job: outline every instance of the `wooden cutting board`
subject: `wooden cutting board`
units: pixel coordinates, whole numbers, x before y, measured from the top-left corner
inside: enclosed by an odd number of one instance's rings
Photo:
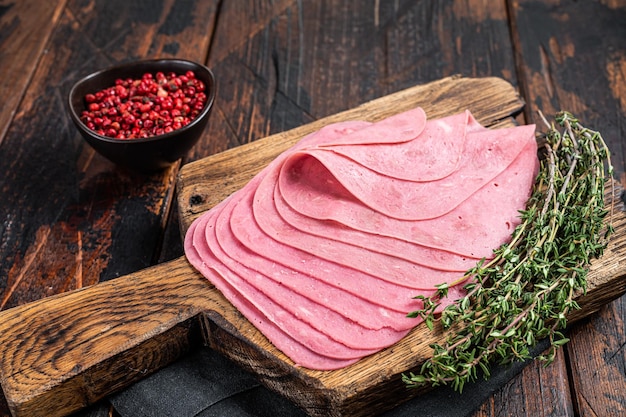
[[[432,332],[420,325],[397,344],[344,369],[333,371],[314,371],[297,367],[271,344],[182,257],[117,279],[0,312],[0,342],[3,352],[0,362],[0,383],[13,416],[60,416],[69,414],[154,372],[203,342],[255,374],[269,388],[289,398],[313,416],[365,416],[386,410],[422,392],[406,389],[400,378],[403,373],[417,369],[431,355],[430,344],[441,341],[447,335],[439,329]],[[469,109],[482,124],[489,126],[505,126],[513,124],[512,116],[524,106],[512,86],[499,78],[472,79],[452,77],[407,89],[289,131],[271,136],[184,166],[178,178],[179,195],[178,206],[183,234],[195,218],[241,187],[277,155],[305,135],[329,123],[345,120],[376,120],[422,105],[431,119]],[[592,265],[587,293],[576,298],[582,308],[570,316],[571,323],[590,314],[626,291],[626,276],[622,259],[626,259],[626,218],[621,202],[615,209],[614,223],[616,233],[604,257]]]

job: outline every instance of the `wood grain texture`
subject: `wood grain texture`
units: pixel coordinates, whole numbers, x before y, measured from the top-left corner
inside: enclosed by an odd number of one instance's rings
[[[1,361],[0,381],[10,409],[14,416],[62,416],[86,406],[158,369],[188,351],[198,337],[196,316],[202,311],[213,309],[222,310],[220,305],[211,304],[210,286],[193,271],[185,259],[181,258],[122,278],[20,306],[2,313],[2,343],[4,351]]]
[[[2,74],[0,116],[0,192],[0,310],[118,277],[154,264],[160,254],[163,231],[172,207],[177,166],[158,174],[146,176],[119,169],[96,153],[83,142],[65,111],[65,98],[73,82],[93,71],[124,61],[142,58],[165,57],[180,57],[204,62],[213,29],[217,1],[192,2],[182,1],[146,2],[72,0],[43,2],[21,1],[2,2],[0,21],[0,43]],[[9,415],[4,399],[0,403],[0,415]],[[14,113],[11,123],[4,117]]]
[[[190,153],[188,161],[204,158],[213,154],[309,123],[321,118],[355,107],[364,102],[414,86],[457,74],[474,77],[498,76],[516,85],[513,57],[504,1],[491,2],[488,10],[476,0],[438,1],[366,1],[336,0],[314,1],[283,0],[277,1],[248,0],[223,2],[207,64],[214,72],[219,84],[212,120],[205,137]]]
[[[528,104],[525,110],[528,120],[536,120],[537,109],[549,115],[560,109],[571,110],[587,126],[601,131],[611,150],[616,176],[624,185],[626,121],[626,50],[624,44],[626,37],[626,1],[609,1],[577,2],[563,0],[541,1],[511,1],[512,28],[516,36],[515,48],[519,55],[518,65],[522,82],[522,92]],[[570,398],[562,399],[566,404],[573,400],[573,405],[557,410],[556,415],[594,416],[598,415],[615,416],[626,414],[626,355],[624,351],[626,332],[624,325],[626,298],[622,297],[600,309],[599,313],[572,328],[570,332],[571,341],[559,359],[571,373],[568,382],[572,388]],[[563,384],[564,375],[552,375],[539,371],[541,376],[535,390],[522,379],[530,403],[547,394],[540,385]],[[498,402],[506,415],[511,403],[504,392]],[[541,412],[533,415],[544,416],[553,415],[549,406]],[[564,389],[552,392],[568,392]]]
[[[559,356],[548,368],[538,362],[532,362],[525,367],[522,372],[505,384],[472,414],[473,417],[504,416],[556,416],[563,417],[575,415],[571,401],[566,363],[561,350]],[[549,368],[549,374],[545,370]]]
[[[0,144],[1,144],[35,69],[46,44],[65,5],[66,0],[58,0],[42,2],[35,0],[24,0],[15,2],[3,2],[0,6],[0,75],[0,97],[2,97],[2,105],[0,109]]]

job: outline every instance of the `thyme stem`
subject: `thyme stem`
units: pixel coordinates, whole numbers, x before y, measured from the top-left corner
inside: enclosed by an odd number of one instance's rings
[[[464,298],[444,309],[440,316],[435,316],[438,300],[446,296],[449,285],[441,285],[433,298],[417,296],[424,301],[424,308],[408,315],[423,317],[431,328],[434,320],[440,320],[444,329],[459,328],[442,344],[433,345],[433,356],[422,365],[420,372],[402,375],[407,387],[448,384],[461,392],[465,383],[476,379],[480,369],[486,379],[494,362],[505,363],[528,359],[530,350],[540,339],[549,338],[551,345],[547,355],[539,358],[547,363],[553,362],[556,349],[569,341],[561,331],[567,326],[567,313],[579,307],[575,300],[576,295],[585,292],[587,271],[590,262],[602,256],[613,228],[611,221],[613,202],[605,209],[605,182],[613,176],[609,151],[600,133],[586,128],[569,112],[558,112],[554,118],[561,131],[540,114],[547,128],[540,169],[530,198],[510,242],[495,250],[493,259],[481,262],[466,273],[465,278],[469,277]]]

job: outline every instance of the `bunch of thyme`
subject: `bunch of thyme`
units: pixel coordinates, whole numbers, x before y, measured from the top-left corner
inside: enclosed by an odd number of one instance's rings
[[[403,374],[403,381],[410,387],[447,384],[460,392],[466,382],[475,380],[480,370],[486,379],[490,374],[490,366],[496,363],[504,364],[530,358],[530,350],[540,339],[549,338],[551,346],[547,355],[538,358],[548,363],[552,362],[557,348],[569,341],[562,331],[566,327],[568,312],[579,307],[574,298],[586,290],[586,279],[589,262],[602,256],[613,227],[606,217],[612,209],[605,208],[605,183],[612,175],[609,151],[599,132],[587,129],[569,112],[560,112],[554,117],[561,131],[541,116],[548,130],[544,137],[540,170],[526,209],[521,212],[521,222],[514,231],[511,241],[495,251],[493,259],[481,262],[466,274],[470,279],[465,297],[444,310],[438,318],[434,314],[438,299],[446,296],[448,285],[441,285],[433,298],[415,297],[424,300],[424,308],[409,315],[423,317],[431,330],[434,320],[440,320],[444,329],[454,328],[446,343],[433,345],[433,357],[423,364],[420,373]]]

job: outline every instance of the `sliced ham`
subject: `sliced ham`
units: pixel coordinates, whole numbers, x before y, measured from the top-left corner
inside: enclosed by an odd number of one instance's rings
[[[265,279],[261,275],[242,266],[223,252],[212,235],[208,240],[206,235],[216,233],[215,222],[219,216],[209,216],[197,226],[193,242],[203,260],[215,257],[222,262],[210,264],[210,268],[220,276],[215,285],[220,289],[226,286],[237,289],[237,296],[230,300],[238,309],[243,301],[254,305],[265,318],[274,325],[300,340],[306,341],[304,345],[309,349],[316,352],[324,352],[326,356],[338,359],[350,359],[372,353],[383,346],[386,334],[382,331],[376,333],[378,337],[372,337],[354,326],[350,327],[336,314],[332,314],[331,310],[318,308],[296,293],[290,292],[280,304],[276,302],[277,295],[283,295],[288,292],[281,290],[279,285],[272,285],[273,281]],[[347,346],[344,340],[335,340],[341,337],[341,331],[350,332],[349,336],[362,336],[364,343],[360,346]],[[332,328],[334,339],[316,327],[328,320],[336,325]],[[320,321],[315,327],[310,325],[307,316],[310,310],[320,314]],[[397,340],[395,333],[390,340]]]
[[[342,122],[350,124],[333,124],[322,129],[314,136],[315,146],[324,147],[333,147],[341,145],[356,145],[360,146],[372,144],[374,145],[385,144],[397,144],[409,142],[419,137],[426,127],[426,115],[422,108],[418,108],[391,116],[377,123],[371,123],[359,121],[351,122]],[[299,149],[305,146],[298,144]]]
[[[305,216],[293,210],[286,204],[279,191],[278,187],[274,187],[274,203],[277,213],[284,222],[301,232],[354,245],[366,251],[377,252],[402,258],[402,259],[439,270],[462,272],[466,271],[476,264],[481,258],[462,255],[445,250],[394,237],[382,235],[379,230],[375,232],[355,229],[335,221],[314,219]]]
[[[346,144],[332,146],[332,152],[342,155],[361,165],[381,174],[394,178],[413,181],[434,181],[445,177],[451,174],[459,168],[460,160],[465,148],[466,133],[487,130],[478,123],[468,111],[458,114],[431,121],[425,124],[424,129],[420,134],[418,140],[412,140],[400,143],[393,147],[363,146],[364,142],[352,143],[359,146],[353,146]],[[420,166],[420,170],[407,169],[407,161]],[[363,131],[359,134],[365,136],[367,132]],[[438,149],[432,153],[431,149]],[[392,118],[387,121],[393,122]]]
[[[322,220],[339,223],[353,230],[395,238],[434,249],[439,249],[475,259],[490,258],[493,250],[508,240],[514,228],[519,222],[518,209],[523,208],[527,199],[538,168],[536,156],[536,144],[531,135],[524,135],[525,145],[516,159],[502,172],[466,199],[462,205],[458,205],[444,215],[435,218],[418,221],[402,220],[387,216],[356,203],[351,199],[348,204],[344,204],[347,200],[335,200],[334,207],[326,209],[327,214]],[[440,196],[434,191],[431,198],[436,199]],[[308,217],[312,221],[321,220],[316,217]],[[317,223],[317,228],[322,228],[324,223]],[[463,188],[463,181],[456,187]],[[341,206],[341,210],[336,207]]]
[[[186,257],[202,274],[214,284],[217,283],[221,286],[216,286],[228,300],[236,306],[241,313],[271,341],[275,346],[298,365],[314,369],[334,370],[343,368],[356,362],[359,358],[349,359],[338,359],[316,353],[306,347],[291,335],[272,323],[256,308],[254,304],[240,297],[237,290],[224,282],[216,272],[205,263],[193,244],[193,238],[197,224],[193,223],[190,227],[186,235],[184,244]]]
[[[248,205],[252,202],[247,200],[246,204],[239,204],[234,208],[231,224],[233,235],[246,249],[248,257],[239,261],[258,271],[262,271],[285,286],[295,291],[303,292],[305,296],[323,304],[362,326],[373,329],[377,329],[387,326],[397,330],[404,330],[414,326],[414,322],[406,317],[406,312],[421,308],[422,304],[414,299],[408,288],[390,283],[333,261],[329,261],[280,242],[265,234],[255,222],[241,220],[254,218]]]
[[[404,336],[410,327],[405,324],[404,328],[399,331],[389,328],[389,323],[368,328],[357,324],[347,316],[351,313],[342,309],[342,314],[335,311],[322,302],[324,298],[337,297],[337,293],[329,293],[315,301],[307,293],[324,291],[323,285],[310,279],[308,287],[294,288],[289,288],[286,283],[292,278],[290,272],[281,269],[283,277],[279,279],[273,279],[263,273],[272,269],[260,267],[258,263],[253,265],[257,268],[250,268],[245,265],[249,254],[233,237],[228,219],[231,215],[235,204],[233,203],[226,206],[216,220],[213,231],[207,228],[208,233],[206,237],[210,247],[215,248],[218,240],[221,247],[215,251],[228,250],[231,255],[221,254],[220,258],[236,274],[246,281],[242,286],[250,285],[247,292],[251,297],[260,292],[277,304],[283,306],[287,312],[303,321],[330,338],[354,349],[366,350],[371,349],[379,349]],[[370,303],[369,313],[374,309]],[[233,260],[231,256],[239,260]]]
[[[331,260],[363,273],[372,275],[384,281],[401,286],[418,289],[433,289],[435,285],[445,282],[454,282],[462,278],[463,271],[441,271],[389,254],[364,250],[357,246],[336,240],[301,232],[295,229],[281,219],[272,203],[273,189],[275,178],[272,173],[277,177],[278,172],[270,172],[261,182],[256,191],[255,199],[253,203],[254,216],[262,230],[277,241],[312,254],[322,259]]]
[[[396,342],[421,321],[405,315],[422,306],[416,295],[433,295],[437,284],[450,283],[449,298],[442,300],[440,308],[463,296],[466,272],[482,258],[491,258],[495,249],[508,240],[519,221],[518,211],[525,207],[538,167],[533,126],[494,130],[485,129],[467,112],[428,122],[422,109],[415,109],[375,123],[357,121],[331,124],[308,136],[273,161],[247,185],[195,221],[185,237],[185,250],[189,261],[280,350],[300,366],[323,370],[339,369]]]
[[[282,165],[278,184],[283,198],[295,210],[306,216],[318,219],[338,220],[339,215],[345,213],[361,216],[383,216],[404,220],[422,220],[439,217],[449,212],[502,172],[511,164],[530,141],[534,141],[534,126],[522,126],[498,131],[486,130],[468,133],[467,143],[455,174],[428,182],[403,180],[378,173],[328,149],[303,149],[294,153]],[[411,167],[418,170],[421,166],[417,164]],[[516,134],[510,134],[510,129],[515,129]],[[398,146],[380,146],[393,149]]]

